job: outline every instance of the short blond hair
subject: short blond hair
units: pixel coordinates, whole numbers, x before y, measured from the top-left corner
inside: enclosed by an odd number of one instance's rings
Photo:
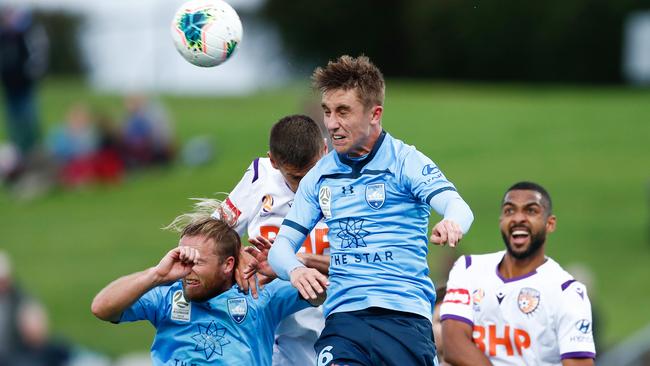
[[[241,239],[239,235],[229,223],[222,219],[213,217],[212,213],[216,210],[221,208],[222,202],[215,199],[192,199],[196,201],[193,212],[182,214],[178,216],[168,225],[164,229],[180,232],[180,237],[186,237],[202,236],[212,240],[214,247],[214,252],[222,261],[231,256],[235,258],[235,268],[238,263],[239,254],[241,249]]]
[[[367,56],[362,55],[355,58],[348,55],[344,55],[333,61],[329,61],[326,67],[320,67],[316,68],[312,76],[313,87],[324,93],[339,89],[346,90],[356,89],[359,98],[364,107],[369,108],[376,105],[383,106],[385,94],[385,83],[383,75],[379,69],[371,62]]]

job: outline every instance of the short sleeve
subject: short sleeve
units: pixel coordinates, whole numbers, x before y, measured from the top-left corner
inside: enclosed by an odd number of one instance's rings
[[[470,325],[474,324],[471,298],[470,294],[472,293],[471,282],[469,276],[469,269],[471,265],[471,256],[461,256],[455,263],[449,275],[446,292],[440,308],[441,321],[449,319],[462,321]]]
[[[161,313],[163,310],[161,304],[164,304],[164,296],[160,287],[155,287],[142,296],[133,304],[122,313],[119,323],[126,322],[131,322],[143,320],[147,320],[157,327],[158,323],[161,318]]]
[[[574,281],[565,288],[563,288],[560,298],[557,321],[558,337],[561,359],[576,358],[595,358],[595,347],[593,335],[591,306],[585,286],[581,283]]]
[[[266,313],[270,315],[274,327],[283,319],[289,315],[306,308],[311,307],[310,303],[303,299],[300,295],[297,289],[292,286],[290,282],[278,279],[277,279],[266,286],[265,290],[268,291],[269,300],[267,303]]]
[[[401,171],[402,176],[401,179],[404,183],[406,188],[416,197],[422,202],[429,204],[432,198],[441,193],[447,191],[457,191],[452,183],[448,181],[436,164],[426,156],[413,148],[404,159],[404,164]]]

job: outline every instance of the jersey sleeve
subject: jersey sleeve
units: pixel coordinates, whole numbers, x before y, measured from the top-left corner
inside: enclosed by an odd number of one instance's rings
[[[266,286],[265,290],[268,291],[269,300],[267,303],[266,313],[268,314],[274,330],[281,320],[290,315],[296,312],[311,306],[308,302],[301,297],[297,289],[295,288],[287,281],[277,279]]]
[[[469,269],[471,265],[471,256],[461,256],[455,263],[449,275],[446,292],[440,308],[441,321],[449,319],[458,320],[473,326],[474,323],[472,305],[471,294],[473,290],[471,287],[471,280],[469,274]]]
[[[585,286],[581,283],[576,281],[572,281],[567,286],[563,285],[558,311],[557,324],[557,336],[562,359],[579,358],[595,358],[595,347],[593,335],[591,306]]]
[[[259,180],[260,170],[259,158],[253,161],[245,172],[239,183],[235,186],[221,206],[212,215],[212,217],[222,219],[229,223],[237,231],[240,236],[244,234],[252,217],[255,212],[255,207],[258,203],[256,199],[255,188],[255,183]]]
[[[300,248],[311,231],[322,217],[322,215],[318,201],[318,194],[316,186],[316,181],[314,172],[317,168],[313,168],[302,180],[296,193],[292,207],[283,222],[268,257],[269,263],[280,279],[289,280],[289,274],[293,269],[304,266],[297,259],[295,254]]]
[[[452,220],[459,224],[464,234],[468,231],[474,218],[471,210],[456,190],[453,184],[449,181],[435,164],[426,156],[414,149],[407,153],[401,173],[402,175],[402,180],[409,191],[422,202],[429,204],[435,211],[446,219]]]
[[[160,287],[155,287],[142,296],[133,304],[122,313],[119,323],[126,322],[132,322],[142,320],[147,320],[156,327],[161,318],[160,312],[163,311],[161,304],[164,304],[164,296]]]
[[[406,154],[401,172],[403,182],[408,190],[422,202],[429,203],[434,196],[446,191],[457,191],[451,181],[450,183],[435,163],[426,156],[417,150],[413,149]]]

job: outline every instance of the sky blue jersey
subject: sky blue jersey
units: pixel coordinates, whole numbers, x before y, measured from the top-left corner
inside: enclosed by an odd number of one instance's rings
[[[258,300],[241,293],[236,286],[225,292],[205,302],[188,302],[183,298],[182,282],[156,287],[145,294],[121,315],[120,323],[147,319],[157,330],[151,349],[152,364],[157,365],[187,366],[198,365],[226,365],[230,366],[271,365],[272,352],[275,328],[281,319],[290,314],[310,306],[287,281],[275,280],[260,291]]]
[[[435,290],[429,275],[427,262],[428,242],[427,232],[431,207],[444,216],[457,222],[466,233],[473,219],[471,210],[458,194],[454,186],[431,160],[413,147],[382,132],[373,149],[365,158],[354,160],[333,151],[317,163],[301,181],[291,210],[283,223],[269,256],[270,264],[280,277],[287,279],[291,270],[300,265],[291,255],[290,250],[297,251],[306,234],[322,217],[329,228],[328,236],[331,253],[328,295],[324,308],[326,316],[333,312],[344,312],[376,307],[415,313],[430,319],[435,301]]]

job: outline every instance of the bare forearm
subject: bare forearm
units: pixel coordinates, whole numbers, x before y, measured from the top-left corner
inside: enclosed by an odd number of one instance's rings
[[[94,315],[100,319],[107,321],[118,321],[123,311],[125,310],[141,297],[141,296],[154,287],[162,284],[162,279],[156,275],[154,268],[151,268],[144,271],[131,274],[120,278],[112,282],[99,292],[95,297],[92,303],[91,309]]]
[[[460,345],[458,344],[448,345],[445,341],[444,360],[451,365],[456,366],[491,366],[492,364],[489,360],[473,343]]]
[[[329,275],[330,255],[324,255],[305,253],[298,253],[297,255],[299,260],[308,268],[313,268],[317,270],[321,273],[325,275]]]

